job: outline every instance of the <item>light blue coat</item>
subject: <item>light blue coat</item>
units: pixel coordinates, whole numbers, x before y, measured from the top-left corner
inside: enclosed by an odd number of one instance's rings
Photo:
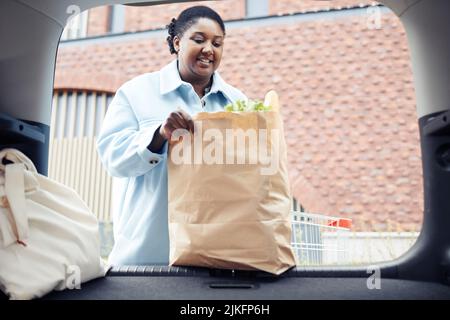
[[[177,66],[177,59],[158,71],[141,75],[127,82],[120,87],[108,108],[97,141],[98,152],[104,166],[111,176],[121,177],[123,188],[115,202],[119,204],[114,210],[113,220],[114,226],[114,246],[108,261],[114,265],[168,264],[169,258],[167,165],[167,141],[160,154],[150,152],[147,148],[153,137],[155,131],[172,111],[180,107],[191,115],[204,111],[210,112],[221,111],[225,105],[238,99],[247,99],[244,94],[224,81],[217,72],[214,73],[211,90],[201,100],[190,84],[181,80]]]

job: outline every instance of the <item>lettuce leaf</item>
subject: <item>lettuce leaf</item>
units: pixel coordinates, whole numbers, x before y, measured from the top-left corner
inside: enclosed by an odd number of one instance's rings
[[[269,111],[273,108],[270,106],[265,106],[262,101],[254,100],[247,100],[249,101],[242,100],[238,100],[233,103],[227,104],[224,108],[225,111],[230,112],[246,112],[265,111]]]

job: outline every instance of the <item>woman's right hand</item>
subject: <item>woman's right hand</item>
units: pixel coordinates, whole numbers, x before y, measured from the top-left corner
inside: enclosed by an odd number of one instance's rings
[[[186,112],[179,108],[175,111],[171,112],[167,118],[160,127],[159,132],[162,137],[166,140],[170,141],[173,132],[178,129],[185,129],[193,133],[194,133],[194,123],[190,115]]]

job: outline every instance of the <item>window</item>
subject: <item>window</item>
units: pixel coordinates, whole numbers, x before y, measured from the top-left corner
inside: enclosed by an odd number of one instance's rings
[[[229,2],[203,2],[218,11],[227,23],[226,49],[219,71],[228,82],[241,89],[249,97],[259,100],[268,89],[276,89],[281,95],[293,195],[294,224],[298,225],[293,242],[308,246],[299,255],[299,264],[365,264],[397,258],[415,242],[422,222],[423,202],[421,158],[409,53],[405,33],[397,17],[386,8],[371,1],[270,1],[266,16],[248,19],[245,6],[255,1],[233,0]],[[113,92],[125,81],[145,72],[157,71],[171,59],[166,43],[166,32],[163,27],[173,16],[192,4],[183,3],[143,7],[121,6],[116,19],[125,25],[117,28],[126,32],[119,36],[106,35],[99,41],[92,39],[79,43],[83,50],[76,50],[76,46],[61,46],[59,52],[63,58],[58,61],[56,74],[70,64],[74,74],[104,76],[108,92]],[[97,125],[85,125],[83,130],[74,125],[55,128],[54,140],[67,139],[67,133],[91,130],[89,137],[94,137]],[[95,200],[86,199],[99,217],[109,217],[111,208],[99,190]],[[102,112],[84,111],[85,123],[99,122]],[[57,94],[58,102],[70,98],[74,93]],[[60,119],[69,119],[68,113],[79,114],[67,109]],[[79,68],[68,62],[84,60]],[[95,121],[88,117],[87,113],[95,115]],[[51,171],[56,176],[64,174]],[[56,151],[61,145],[55,144]]]
[[[61,36],[61,40],[68,40],[82,38],[87,36],[88,18],[88,10],[86,10],[74,16],[70,19],[65,27]]]

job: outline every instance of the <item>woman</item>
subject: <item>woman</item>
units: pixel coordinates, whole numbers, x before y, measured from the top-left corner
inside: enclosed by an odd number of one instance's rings
[[[168,264],[169,258],[167,174],[167,142],[175,129],[195,130],[191,115],[203,111],[209,112],[220,111],[227,104],[246,97],[238,90],[225,82],[216,71],[220,64],[225,38],[225,26],[220,16],[209,7],[197,6],[185,10],[168,25],[169,35],[167,40],[171,54],[176,54],[176,59],[159,71],[138,76],[120,87],[108,109],[97,142],[98,150],[102,163],[112,176],[124,178],[124,190],[114,217],[114,235],[115,243],[108,261],[114,265]]]

